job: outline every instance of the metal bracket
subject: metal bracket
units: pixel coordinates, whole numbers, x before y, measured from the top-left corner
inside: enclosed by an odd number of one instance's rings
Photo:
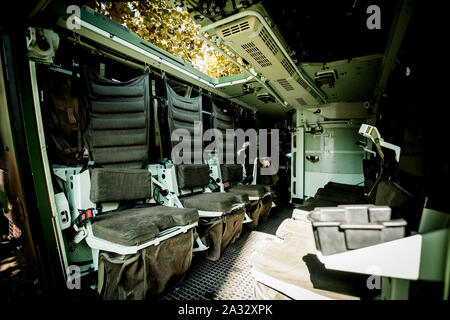
[[[193,252],[198,252],[205,251],[209,249],[209,247],[204,245],[200,238],[201,237],[197,237],[196,242],[198,244],[198,248],[193,247]]]
[[[83,227],[79,229],[73,240],[75,244],[76,243],[77,244],[83,240],[87,236],[87,232],[85,228]]]
[[[245,214],[245,218],[244,219],[243,224],[249,223],[253,221],[248,215],[247,211]]]

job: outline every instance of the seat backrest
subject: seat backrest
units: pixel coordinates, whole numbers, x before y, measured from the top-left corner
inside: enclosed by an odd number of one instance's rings
[[[205,187],[209,182],[209,165],[198,163],[194,164],[193,161],[197,158],[202,160],[203,150],[203,142],[202,135],[203,131],[202,122],[202,97],[201,93],[196,97],[191,98],[178,95],[168,84],[165,79],[166,92],[167,94],[168,120],[169,129],[171,136],[176,129],[184,129],[189,132],[191,141],[191,164],[175,164],[178,186],[181,189],[200,187]],[[194,130],[195,121],[200,124],[199,131],[200,135],[196,136]],[[180,142],[178,141],[171,141],[172,149]]]
[[[222,163],[224,163],[220,165],[222,176],[222,181],[231,183],[240,182],[243,180],[243,168],[241,164],[225,164],[226,159],[233,159],[233,163],[237,161],[237,152],[235,142],[235,138],[234,134],[227,134],[226,129],[235,129],[234,124],[234,118],[232,114],[231,110],[224,109],[217,106],[211,99],[212,108],[213,114],[213,127],[221,131],[223,138],[224,143],[223,146],[223,156]],[[232,150],[230,154],[228,150]]]
[[[106,79],[87,67],[83,67],[83,73],[87,92],[88,108],[88,123],[84,136],[88,148],[90,159],[104,167],[125,168],[141,168],[144,160],[148,159],[149,127],[149,106],[150,102],[149,85],[149,74],[144,74],[131,80],[122,82]]]
[[[226,130],[231,128],[234,132],[234,119],[232,114],[230,110],[219,108],[211,99],[212,109],[213,125],[214,129],[217,129],[221,131],[223,138],[223,163],[225,163],[225,159],[229,158],[230,159],[236,160],[236,152],[235,139],[234,134],[227,134]],[[230,153],[227,151],[230,150]]]
[[[115,202],[139,200],[150,198],[152,193],[151,174],[145,167],[148,160],[149,126],[149,106],[150,102],[149,85],[149,74],[144,74],[131,80],[122,82],[106,79],[87,67],[83,67],[83,76],[86,89],[87,107],[87,127],[84,133],[84,137],[89,153],[89,158],[102,168],[90,168],[91,187],[90,192],[90,198],[93,203]]]

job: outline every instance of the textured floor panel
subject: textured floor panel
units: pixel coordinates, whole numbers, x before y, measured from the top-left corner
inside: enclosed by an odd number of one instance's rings
[[[220,260],[213,262],[205,259],[204,254],[199,254],[194,257],[191,267],[187,273],[185,278],[181,284],[169,291],[160,298],[164,300],[203,300],[207,299],[228,300],[249,300],[254,299],[253,286],[254,280],[250,272],[250,259],[251,255],[264,241],[264,239],[273,235],[283,220],[292,216],[293,207],[288,206],[286,207],[279,207],[273,208],[268,220],[260,224],[255,231],[245,230],[237,241],[225,249]]]

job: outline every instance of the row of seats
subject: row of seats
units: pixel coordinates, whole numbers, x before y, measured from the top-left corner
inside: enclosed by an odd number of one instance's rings
[[[247,226],[250,228],[254,228],[258,225],[259,219],[266,220],[270,212],[270,208],[272,207],[272,196],[273,188],[269,185],[256,184],[244,185],[240,183],[244,178],[243,166],[238,164],[223,164],[219,166],[221,174],[221,179],[227,183],[229,187],[226,191],[242,196],[248,194],[250,201],[246,209],[252,221]],[[227,150],[231,149],[228,144],[232,141],[234,137],[229,137],[226,130],[229,129],[235,129],[235,119],[231,116],[227,110],[219,107],[211,100],[213,116],[213,125],[214,129],[220,130],[223,136],[225,141],[224,149]],[[237,161],[237,159],[239,146],[237,146],[234,153],[230,156]],[[224,157],[228,156],[225,152]]]
[[[198,209],[201,220],[201,231],[209,239],[210,249],[206,257],[213,261],[219,259],[221,252],[228,244],[233,242],[240,236],[246,214],[251,223],[250,227],[256,227],[261,212],[268,216],[272,204],[270,192],[266,192],[266,185],[243,185],[239,183],[243,180],[243,166],[239,164],[222,164],[216,160],[218,176],[214,177],[225,192],[216,193],[199,193],[194,190],[198,189],[205,190],[212,179],[210,175],[211,169],[208,164],[183,164],[175,165],[175,173],[178,185],[168,189],[178,190],[179,199],[183,206]],[[201,157],[204,149],[203,140],[195,134],[196,130],[203,133],[203,101],[201,92],[197,97],[186,97],[178,95],[168,84],[165,78],[164,83],[166,90],[166,97],[169,132],[172,136],[177,129],[184,129],[191,139],[191,161]],[[226,134],[226,129],[234,129],[234,120],[232,116],[225,113],[225,110],[218,108],[211,98],[213,114],[213,128],[222,131],[224,139],[224,151],[232,150],[230,155],[224,154],[224,159],[232,159],[237,162],[237,152],[238,148],[234,143],[234,137]],[[171,183],[161,176],[160,180],[168,185]],[[171,142],[174,149],[179,142],[175,140]],[[225,183],[229,188],[224,188]],[[194,141],[200,138],[202,141]]]
[[[272,203],[270,189],[263,185],[238,185],[242,178],[242,165],[221,165],[219,171],[233,186],[225,192],[204,192],[210,182],[210,168],[208,164],[162,164],[170,169],[175,180],[169,182],[164,176],[149,170],[150,114],[151,99],[148,73],[127,81],[120,82],[107,79],[85,66],[82,73],[88,105],[87,110],[88,123],[84,135],[89,154],[89,166],[75,181],[86,181],[81,187],[90,198],[76,202],[84,204],[76,208],[81,214],[77,219],[77,241],[84,239],[92,250],[95,270],[99,273],[98,288],[105,298],[136,299],[145,297],[148,292],[160,294],[172,278],[181,278],[190,266],[193,252],[207,249],[207,259],[218,260],[223,249],[240,236],[245,218],[256,226],[260,215],[267,219]],[[165,81],[168,122],[171,133],[178,129],[184,129],[193,135],[195,122],[202,120],[202,96],[191,98],[179,96]],[[159,205],[152,201],[154,188],[159,188],[158,194],[168,199],[169,206]],[[215,124],[221,129],[219,123],[223,118],[218,108],[214,105],[216,112]],[[199,142],[200,149],[193,148],[192,159],[199,152],[203,152],[203,144]],[[172,148],[176,147],[178,141],[172,141]],[[126,272],[131,268],[135,268],[134,272]],[[156,250],[157,246],[166,250]],[[207,239],[206,244],[200,239]]]

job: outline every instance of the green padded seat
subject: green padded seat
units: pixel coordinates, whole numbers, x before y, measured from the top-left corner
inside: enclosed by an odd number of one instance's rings
[[[96,237],[122,245],[127,246],[134,246],[143,244],[154,239],[160,232],[172,227],[188,225],[197,222],[199,218],[197,210],[186,208],[176,208],[161,206],[154,206],[152,207],[136,208],[128,209],[97,216],[92,225],[93,232]]]
[[[233,190],[233,188],[229,188],[231,189],[227,190],[227,193],[232,194],[238,199],[239,199],[239,202],[244,203],[248,203],[250,202],[249,197],[249,195],[247,191],[243,190]]]
[[[189,208],[194,208],[203,211],[229,212],[235,204],[240,202],[239,199],[243,199],[248,202],[248,197],[243,196],[245,195],[237,196],[233,194],[217,192],[208,192],[205,193],[183,197],[179,198],[184,207]]]
[[[264,185],[236,185],[231,187],[228,191],[229,192],[233,193],[233,192],[237,193],[244,192],[253,197],[261,197],[265,195],[266,194],[266,190]]]

